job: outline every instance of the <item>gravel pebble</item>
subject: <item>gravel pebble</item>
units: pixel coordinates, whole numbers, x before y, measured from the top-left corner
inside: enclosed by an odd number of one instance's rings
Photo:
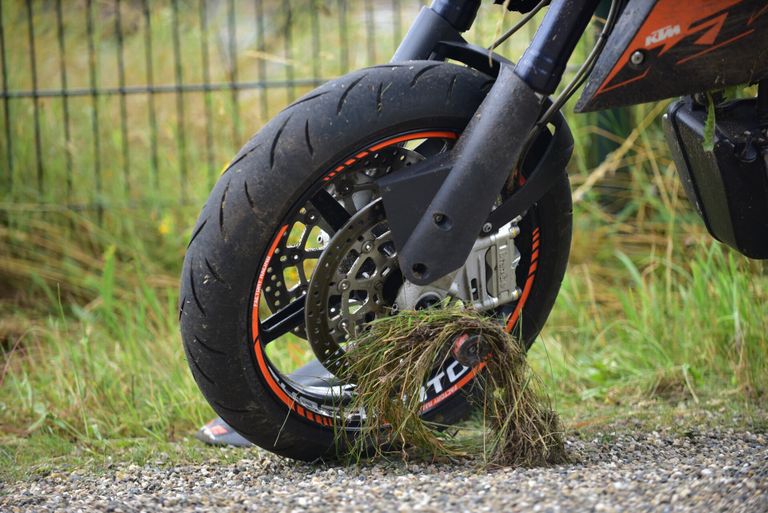
[[[567,511],[768,512],[768,441],[766,435],[728,429],[676,434],[670,430],[644,433],[602,432],[587,440],[575,439],[568,442],[568,448],[578,462],[549,468],[479,470],[473,465],[378,463],[355,468],[300,464],[252,449],[237,463],[219,464],[214,459],[204,464],[169,466],[160,460],[146,466],[122,465],[97,474],[84,471],[52,473],[0,486],[0,512],[145,512],[242,511],[299,512],[309,511],[382,512],[418,511],[427,512],[496,512],[500,511],[555,512]]]

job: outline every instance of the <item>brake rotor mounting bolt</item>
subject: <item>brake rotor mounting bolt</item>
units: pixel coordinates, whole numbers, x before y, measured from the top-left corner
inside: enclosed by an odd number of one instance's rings
[[[645,54],[643,51],[637,50],[631,54],[630,59],[631,64],[636,65],[634,66],[639,66],[643,64],[645,60]]]
[[[491,223],[489,222],[487,222],[483,225],[482,230],[485,233],[489,233],[492,231],[493,227]]]
[[[374,245],[372,241],[366,241],[362,246],[362,250],[364,253],[368,253],[372,251],[374,247]]]
[[[521,289],[519,288],[515,288],[511,295],[512,299],[513,300],[517,300],[521,297],[522,293]]]
[[[339,290],[344,291],[345,291],[349,290],[350,286],[350,282],[347,280],[342,280],[339,284],[338,286]]]

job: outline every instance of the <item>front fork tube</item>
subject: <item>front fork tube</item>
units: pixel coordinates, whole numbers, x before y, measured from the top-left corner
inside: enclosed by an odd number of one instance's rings
[[[538,120],[545,97],[553,92],[560,81],[567,62],[600,0],[553,0],[541,25],[517,67],[503,66],[496,81],[449,156],[451,168],[435,195],[422,198],[425,213],[409,233],[396,234],[396,240],[406,241],[398,249],[400,266],[408,280],[419,285],[426,285],[459,268],[464,263],[506,180],[519,161],[527,139]],[[423,10],[394,56],[398,60],[423,59],[432,55],[431,47],[441,40],[461,40],[460,30],[434,12],[425,14]],[[385,199],[385,209],[390,210],[398,207]],[[428,166],[428,160],[421,165]]]
[[[541,109],[541,98],[516,75],[510,66],[503,66],[494,85],[451,152],[451,169],[433,198],[425,198],[429,205],[398,254],[401,269],[410,281],[419,285],[425,285],[438,279],[463,265],[497,197],[520,154],[527,135],[538,119]]]

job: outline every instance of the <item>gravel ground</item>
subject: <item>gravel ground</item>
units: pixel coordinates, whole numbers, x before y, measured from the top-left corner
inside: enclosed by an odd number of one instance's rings
[[[112,511],[116,512],[267,511],[272,512],[337,511],[391,512],[396,511],[554,511],[707,511],[768,512],[768,435],[728,429],[709,429],[678,434],[668,431],[633,434],[625,430],[593,434],[586,440],[575,438],[567,444],[579,462],[550,468],[480,470],[470,465],[379,463],[358,468],[297,464],[252,449],[237,463],[168,466],[159,462],[144,466],[115,466],[104,472],[57,472],[0,487],[0,512],[34,511],[39,512]]]

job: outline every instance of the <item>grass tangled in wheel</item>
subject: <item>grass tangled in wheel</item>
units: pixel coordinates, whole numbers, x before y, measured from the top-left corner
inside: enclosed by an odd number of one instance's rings
[[[368,329],[349,346],[346,353],[347,371],[356,384],[355,396],[348,408],[365,413],[366,420],[360,433],[354,438],[340,431],[338,441],[353,458],[365,456],[386,456],[397,452],[406,458],[434,460],[476,459],[486,465],[534,466],[568,462],[561,424],[537,378],[527,363],[524,348],[496,321],[475,311],[451,306],[403,312],[371,322]],[[427,421],[421,413],[423,406],[422,388],[433,372],[446,361],[457,338],[468,333],[479,335],[483,342],[483,353],[472,370],[478,378],[470,394],[479,415],[458,428]]]

